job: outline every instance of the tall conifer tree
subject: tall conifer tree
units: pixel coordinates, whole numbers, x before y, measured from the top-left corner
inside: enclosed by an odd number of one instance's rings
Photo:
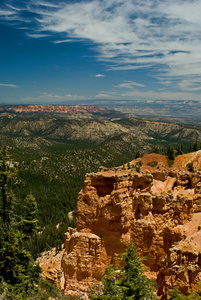
[[[8,183],[14,172],[9,168],[10,162],[10,157],[7,151],[6,145],[0,150],[0,202],[1,206],[0,221],[0,281],[4,280],[3,281],[11,287],[15,286],[20,287],[26,290],[27,289],[34,286],[34,282],[38,282],[37,281],[39,277],[40,269],[35,263],[33,259],[28,251],[22,247],[22,239],[23,235],[21,233],[17,228],[14,218],[13,209],[13,201],[14,197],[8,190]]]
[[[122,300],[126,299],[131,300],[150,300],[157,299],[152,287],[154,283],[142,273],[146,270],[142,266],[142,260],[137,254],[135,246],[131,243],[128,247],[126,251],[122,256],[122,260],[124,265],[119,271],[114,265],[110,265],[106,270],[103,279],[104,290],[103,290],[102,294],[95,290],[91,295],[91,300]]]
[[[24,203],[24,214],[22,218],[21,225],[21,230],[24,234],[24,238],[27,239],[28,239],[37,231],[38,227],[38,222],[37,215],[38,211],[37,207],[37,203],[35,199],[32,195],[29,195],[25,198]]]

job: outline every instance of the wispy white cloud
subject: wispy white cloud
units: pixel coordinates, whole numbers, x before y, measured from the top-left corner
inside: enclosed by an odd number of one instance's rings
[[[65,99],[74,100],[83,100],[87,98],[85,96],[77,95],[67,94],[66,96],[65,94]]]
[[[4,17],[9,16],[14,14],[15,13],[11,10],[4,10],[0,9],[0,17]]]
[[[103,74],[98,74],[97,75],[93,75],[94,77],[101,78],[106,76]]]
[[[199,91],[196,81],[196,77],[201,77],[201,20],[200,16],[201,8],[201,0],[159,0],[155,1],[151,0],[92,0],[67,2],[51,1],[30,0],[24,9],[33,14],[33,24],[37,23],[35,29],[38,33],[31,33],[32,37],[39,38],[44,33],[61,35],[57,43],[71,40],[81,40],[91,41],[92,44],[99,60],[107,62],[109,70],[128,70],[147,69],[152,71],[154,76],[158,75],[161,79],[161,83],[163,84],[177,79],[177,87],[183,90]],[[10,5],[7,9],[0,11],[0,16],[14,18],[15,14],[19,17],[20,11],[19,12],[15,6]]]
[[[14,88],[18,88],[18,86],[14,84],[12,84],[0,83],[0,86],[3,87]]]
[[[96,99],[111,99],[114,97],[109,93],[100,93],[96,95],[95,98]]]
[[[35,38],[42,38],[50,36],[47,34],[40,34],[42,33],[39,34],[35,33],[33,34],[27,34],[28,37]]]
[[[200,91],[201,89],[201,79],[199,78],[190,78],[187,80],[181,80],[179,83],[181,89],[185,91]]]
[[[121,64],[123,65],[114,64],[107,69],[110,70],[122,71],[127,70],[136,70],[149,68],[149,69],[154,66],[154,64],[150,64],[142,65],[142,64],[138,66],[130,64],[131,63],[127,64],[125,62],[125,65]],[[135,60],[135,63],[137,63],[137,60]]]
[[[29,20],[25,20],[27,19],[23,17],[22,13],[24,9],[19,8],[7,3],[7,4],[3,5],[5,6],[0,7],[0,20],[4,20],[13,23],[14,25],[19,24],[21,23],[19,22],[29,22]]]
[[[115,87],[119,88],[134,89],[132,88],[136,86],[141,87],[146,87],[144,86],[146,85],[142,84],[132,81],[124,81],[124,82],[118,85],[114,86]]]
[[[35,3],[35,5],[42,6],[50,8],[59,8],[60,7],[59,4],[51,3],[47,1],[48,2],[44,1],[38,0],[40,1],[34,0],[36,1],[32,3]]]
[[[71,42],[75,42],[77,40],[71,39],[66,39],[64,40],[56,40],[52,42],[55,44],[66,43],[67,41],[67,43]]]
[[[8,3],[5,5],[8,7],[13,11],[21,11],[23,10],[19,8],[12,5]]]

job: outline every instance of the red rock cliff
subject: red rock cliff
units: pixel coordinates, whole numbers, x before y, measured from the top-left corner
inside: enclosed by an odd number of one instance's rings
[[[139,255],[147,257],[145,263],[148,268],[148,274],[157,280],[159,294],[165,298],[166,290],[176,285],[180,287],[181,291],[187,294],[193,289],[197,288],[198,282],[201,278],[201,173],[180,172],[167,169],[157,170],[150,172],[140,173],[130,170],[108,170],[86,175],[83,188],[79,194],[77,206],[77,229],[70,229],[65,235],[65,249],[62,262],[65,278],[65,294],[72,293],[78,290],[84,293],[88,289],[88,285],[95,280],[100,281],[107,265],[114,262],[114,258],[124,251],[132,240],[137,247]]]

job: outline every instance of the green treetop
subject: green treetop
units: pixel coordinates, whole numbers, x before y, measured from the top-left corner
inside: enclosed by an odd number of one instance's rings
[[[106,269],[103,279],[104,290],[103,290],[102,294],[99,294],[95,291],[91,296],[91,300],[122,300],[126,299],[133,300],[146,300],[157,299],[153,289],[153,282],[144,275],[143,274],[144,270],[145,270],[142,266],[142,260],[137,254],[135,246],[131,243],[128,247],[126,251],[122,256],[122,260],[124,265],[119,271],[116,266],[112,265],[107,268]]]
[[[24,234],[24,238],[27,239],[31,237],[33,233],[34,233],[37,231],[38,227],[38,223],[37,214],[38,214],[37,203],[35,199],[32,195],[29,195],[25,198],[24,203],[24,215],[20,223],[21,230]]]
[[[173,160],[175,159],[175,150],[173,146],[171,145],[168,146],[167,155],[168,159]]]

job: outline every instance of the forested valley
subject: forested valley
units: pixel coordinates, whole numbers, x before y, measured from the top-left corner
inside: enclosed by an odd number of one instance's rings
[[[201,130],[199,126],[182,125],[144,121],[132,118],[116,118],[99,116],[95,115],[91,118],[78,118],[70,119],[64,115],[56,114],[15,114],[8,113],[0,115],[0,146],[7,145],[8,152],[11,154],[12,160],[11,164],[16,168],[17,172],[13,179],[10,187],[15,195],[15,213],[20,215],[23,199],[29,194],[33,195],[36,200],[38,208],[39,234],[34,235],[27,245],[35,259],[43,251],[55,246],[59,250],[63,242],[64,232],[70,227],[76,227],[76,203],[78,194],[82,187],[85,174],[91,172],[96,172],[100,166],[111,167],[123,165],[138,156],[152,152],[157,147],[162,153],[166,153],[170,144],[175,149],[175,153],[193,151],[193,143],[197,142],[196,147],[200,148]],[[178,146],[182,144],[182,151],[178,152]]]

